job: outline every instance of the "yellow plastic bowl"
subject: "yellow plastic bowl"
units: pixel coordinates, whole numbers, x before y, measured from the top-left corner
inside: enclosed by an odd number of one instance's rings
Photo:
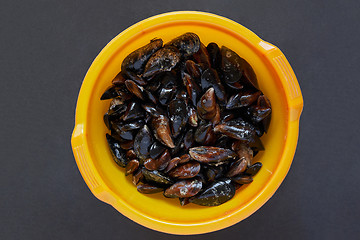
[[[228,227],[246,218],[262,206],[275,192],[285,177],[291,165],[297,144],[299,124],[299,118],[302,111],[303,103],[302,95],[297,80],[291,67],[282,52],[275,46],[262,40],[252,32],[239,24],[226,18],[203,12],[185,11],[181,12],[172,12],[155,16],[142,21],[130,27],[118,35],[101,51],[92,64],[85,77],[79,94],[76,111],[75,126],[71,141],[74,154],[78,167],[86,183],[94,195],[99,199],[111,205],[121,213],[139,224],[158,231],[175,234],[197,234],[215,231]],[[263,166],[251,184],[242,187],[231,200],[217,207],[204,207],[191,204],[181,207],[177,199],[165,199],[161,193],[149,195],[138,193],[136,188],[131,182],[130,177],[125,177],[124,170],[116,165],[112,159],[105,137],[107,130],[103,122],[103,116],[109,105],[109,101],[100,101],[100,96],[111,83],[112,78],[120,71],[121,62],[129,53],[146,44],[155,37],[162,38],[165,42],[186,32],[193,32],[199,35],[202,42],[206,45],[210,42],[216,42],[219,46],[224,45],[233,50],[249,62],[254,69],[258,79],[260,88],[271,101],[272,109],[272,118],[269,130],[262,138],[266,150],[256,156],[257,160],[262,162]]]

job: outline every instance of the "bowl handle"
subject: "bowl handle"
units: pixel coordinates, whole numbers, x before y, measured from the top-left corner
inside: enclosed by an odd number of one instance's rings
[[[99,199],[112,205],[116,201],[103,181],[100,176],[91,160],[90,153],[86,141],[83,124],[76,124],[72,135],[71,142],[74,156],[79,169],[81,174],[87,185],[93,194]]]
[[[280,49],[273,45],[269,43],[264,41],[260,41],[259,45],[264,49],[264,52],[269,61],[271,62],[281,81],[283,86],[285,86],[286,96],[288,98],[290,113],[290,121],[298,121],[302,112],[303,106],[303,99],[299,84],[293,70],[290,65],[288,61]]]

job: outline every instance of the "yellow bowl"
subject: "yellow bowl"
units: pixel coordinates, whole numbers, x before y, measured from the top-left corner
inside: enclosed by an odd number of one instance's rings
[[[75,126],[71,141],[74,154],[78,167],[86,183],[94,195],[99,199],[111,205],[121,213],[139,224],[158,231],[175,234],[197,234],[215,231],[228,227],[246,218],[262,206],[275,192],[285,177],[291,165],[297,144],[299,124],[299,118],[302,111],[303,103],[302,95],[297,80],[291,67],[282,52],[275,46],[262,40],[252,32],[239,24],[226,18],[207,13],[190,11],[164,13],[144,20],[128,28],[113,39],[100,53],[93,62],[84,79],[79,95],[76,110]],[[272,105],[272,118],[269,130],[262,138],[266,150],[255,157],[264,165],[251,184],[242,187],[231,200],[217,207],[204,207],[191,204],[181,207],[177,199],[165,199],[162,194],[146,195],[137,192],[136,188],[131,182],[130,177],[125,177],[124,170],[118,167],[113,161],[106,141],[105,134],[107,130],[103,122],[103,116],[109,105],[109,101],[100,101],[100,96],[111,83],[112,78],[120,71],[121,61],[132,51],[146,44],[155,37],[162,38],[165,42],[185,32],[193,32],[199,35],[202,42],[206,45],[210,42],[216,42],[219,46],[224,45],[235,51],[250,63],[258,78],[260,88],[270,100]]]

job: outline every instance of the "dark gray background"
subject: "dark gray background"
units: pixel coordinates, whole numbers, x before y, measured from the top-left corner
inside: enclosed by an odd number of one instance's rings
[[[244,1],[153,1],[123,0],[105,1],[2,1],[0,3],[0,57],[1,125],[0,152],[1,156],[0,191],[0,239],[180,239],[184,237],[164,234],[147,229],[127,219],[111,207],[97,200],[86,186],[76,166],[70,144],[70,138],[74,124],[74,112],[78,93],[84,76],[92,61],[105,45],[120,32],[138,21],[160,13],[176,10],[200,10],[215,13],[237,21],[252,30],[262,38],[280,47],[290,62],[299,80],[305,103],[301,119],[299,143],[291,170],[276,194],[258,211],[247,219],[229,228],[210,234],[188,237],[191,239],[358,239],[360,235],[358,220],[360,216],[359,193],[360,170],[359,151],[359,52],[360,32],[359,1],[282,0]]]

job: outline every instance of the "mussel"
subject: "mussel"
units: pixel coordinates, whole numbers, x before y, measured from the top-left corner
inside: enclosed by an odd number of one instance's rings
[[[187,60],[185,63],[185,65],[187,72],[191,77],[193,79],[199,79],[201,76],[201,70],[200,66],[195,63],[195,62],[191,60]]]
[[[168,177],[164,174],[156,170],[152,171],[150,171],[146,169],[142,169],[142,173],[145,179],[150,182],[160,185],[169,185],[173,184],[173,181]]]
[[[150,43],[134,51],[127,56],[123,61],[121,67],[122,71],[128,71],[133,72],[137,74],[142,74],[144,70],[146,64],[152,55],[156,52],[162,47],[163,43],[162,39],[155,39],[151,41],[150,42]]]
[[[198,144],[203,145],[208,145],[214,143],[215,139],[216,140],[212,125],[213,124],[209,123],[204,122],[204,124],[199,125],[196,130],[194,134],[194,139]]]
[[[167,197],[173,197],[186,198],[191,197],[197,194],[202,188],[202,182],[197,179],[192,179],[194,180],[185,180],[179,181],[174,184],[165,190],[164,195]]]
[[[137,190],[141,193],[146,194],[151,194],[160,192],[164,191],[162,190],[164,189],[157,186],[149,184],[145,183],[147,184],[141,184],[137,186]]]
[[[189,125],[191,125],[193,127],[197,127],[198,125],[198,116],[197,112],[194,107],[190,106],[189,108],[188,106],[188,121]]]
[[[128,104],[125,112],[123,116],[123,120],[126,121],[130,121],[138,119],[141,119],[145,117],[144,111],[143,110],[141,106],[138,102],[134,101]]]
[[[200,171],[200,164],[197,162],[189,162],[177,167],[174,169],[170,171],[168,175],[173,178],[177,178],[182,179],[192,178],[196,176]],[[181,160],[180,158],[179,162]]]
[[[125,167],[128,161],[126,157],[126,153],[121,149],[120,144],[117,140],[110,135],[108,134],[106,134],[106,138],[108,143],[110,147],[111,152],[113,159],[117,165],[118,164],[121,167]]]
[[[217,206],[222,204],[226,202],[232,198],[235,194],[235,188],[230,179],[224,179],[218,180],[213,183],[202,191],[201,193],[189,199],[190,202],[193,203],[204,206]]]
[[[170,71],[179,63],[180,59],[180,53],[178,49],[174,47],[168,46],[163,48],[162,48],[152,55],[146,64],[144,72],[142,76],[145,78],[150,78],[157,74],[168,71]]]
[[[215,94],[219,102],[225,103],[226,101],[226,93],[224,87],[221,82],[217,72],[215,69],[209,68],[202,73],[201,78],[201,86],[203,90],[206,90],[210,88],[210,87],[214,88]]]
[[[113,85],[122,86],[124,83],[126,79],[126,77],[125,77],[123,72],[120,72],[113,78],[112,83]]]
[[[171,124],[171,130],[173,137],[177,137],[185,126],[187,122],[188,118],[187,107],[184,101],[183,101],[179,99],[174,99],[169,103],[168,108],[168,114]]]
[[[134,159],[130,161],[129,161],[126,166],[125,171],[125,176],[126,176],[133,173],[138,169],[139,165],[139,161],[135,159]]]
[[[135,137],[134,144],[134,150],[136,154],[139,158],[140,160],[144,160],[148,157],[150,153],[149,150],[152,143],[152,136],[150,132],[150,130],[147,125],[144,125],[139,131]]]
[[[228,160],[237,158],[237,157],[236,153],[229,149],[219,148],[220,147],[206,146],[199,146],[201,147],[196,147],[190,148],[189,153],[191,157],[191,158],[202,163],[205,163],[220,164]]]
[[[169,122],[168,118],[164,115],[159,115],[158,117],[154,117],[151,124],[156,138],[162,143],[170,148],[174,148],[175,146],[172,139],[170,129]]]
[[[226,108],[227,109],[235,109],[249,106],[256,101],[259,97],[261,93],[260,91],[242,91],[238,93],[230,97],[230,98],[227,103]]]
[[[118,98],[122,100],[123,102],[131,98],[131,96],[127,90],[122,86],[112,86],[107,89],[106,90],[102,95],[100,99],[101,100],[105,100],[113,98]]]
[[[164,144],[159,143],[158,141],[154,141],[150,147],[149,154],[150,152],[150,157],[154,159],[155,159],[161,155],[165,150],[166,148],[162,145]]]
[[[188,130],[184,137],[184,150],[186,151],[191,147],[194,145],[194,136],[193,129]]]
[[[197,105],[197,110],[199,115],[202,119],[209,120],[215,117],[216,113],[217,113],[216,104],[215,93],[214,88],[209,88],[200,99],[200,100]]]
[[[209,55],[210,60],[212,68],[218,69],[220,67],[221,59],[220,49],[218,45],[216,43],[212,42],[208,44],[206,48]]]
[[[245,172],[247,174],[251,176],[255,176],[258,173],[262,166],[262,163],[261,162],[257,162],[255,163],[248,168]]]
[[[254,179],[250,176],[246,175],[239,175],[234,177],[233,176],[232,181],[233,181],[239,184],[248,184],[252,182],[253,180]]]
[[[270,102],[264,95],[262,95],[258,97],[257,104],[253,106],[250,106],[248,110],[252,120],[255,122],[259,122],[263,120],[268,117],[271,113],[271,109]]]
[[[240,140],[248,140],[252,138],[255,134],[255,131],[254,127],[241,119],[237,119],[235,120],[231,120],[227,122],[219,124],[214,128],[214,132],[223,134],[229,137]]]
[[[211,66],[209,53],[208,53],[207,49],[204,44],[201,43],[200,46],[199,51],[194,54],[193,57],[197,63],[198,63],[207,68],[210,68]]]
[[[188,32],[170,41],[170,42],[165,45],[165,47],[169,46],[173,46],[180,50],[181,53],[186,57],[192,55],[197,52],[199,51],[201,42],[200,41],[199,37],[195,34],[190,32]]]
[[[224,81],[229,87],[237,89],[241,89],[245,85],[253,88],[258,89],[258,84],[256,75],[253,69],[247,61],[242,58],[236,53],[230,49],[224,46],[222,46],[220,50],[222,59],[221,60],[221,68],[224,77]]]
[[[185,73],[183,73],[183,78],[182,76],[184,86],[186,87],[188,94],[189,97],[193,104],[194,105],[196,105],[198,98],[201,92],[200,88],[197,84],[192,78],[189,74]]]

